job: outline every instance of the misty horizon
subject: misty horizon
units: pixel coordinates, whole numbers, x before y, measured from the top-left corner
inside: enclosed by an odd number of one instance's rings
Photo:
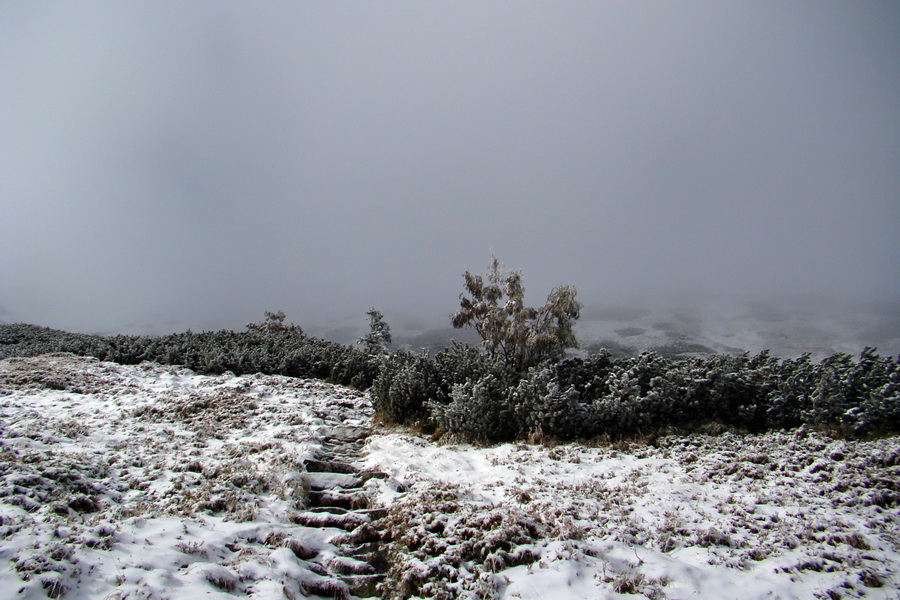
[[[629,305],[753,315],[752,304],[791,314],[806,310],[841,321],[828,336],[852,329],[895,340],[900,302],[900,197],[900,8],[889,2],[854,4],[823,2],[728,4],[710,2],[621,4],[572,1],[559,3],[289,3],[200,5],[98,2],[93,9],[61,3],[5,3],[0,15],[0,322],[25,322],[85,333],[148,333],[239,328],[276,309],[308,331],[364,330],[369,306],[383,311],[397,330],[418,330],[402,323],[418,319],[423,329],[448,327],[466,272],[484,273],[493,252],[510,269],[523,270],[527,303],[540,306],[554,285],[572,284],[588,311]]]

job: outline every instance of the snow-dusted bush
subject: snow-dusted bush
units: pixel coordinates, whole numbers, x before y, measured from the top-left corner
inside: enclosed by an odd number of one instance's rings
[[[863,434],[888,430],[895,430],[900,422],[900,369],[895,359],[879,357],[870,347],[862,352],[859,361],[855,362],[846,354],[835,355],[824,360],[816,370],[816,384],[810,408],[805,416],[810,421],[838,425],[855,434]]]
[[[574,387],[563,388],[549,364],[533,367],[510,393],[508,402],[515,416],[516,432],[518,436],[531,435],[539,438],[545,436],[563,439],[573,439],[585,436],[587,421],[587,409],[579,400],[578,395]]]
[[[807,356],[782,361],[764,352],[757,355],[727,355],[679,360],[648,352],[637,357],[614,359],[607,353],[555,363],[548,362],[521,375],[501,360],[493,360],[466,346],[456,346],[433,361],[422,358],[431,370],[432,396],[424,399],[431,418],[442,428],[457,435],[484,442],[543,434],[563,441],[599,435],[617,437],[651,433],[670,428],[691,428],[711,423],[757,432],[773,429],[796,427],[804,424],[837,428],[852,436],[896,431],[900,420],[900,371],[895,360],[866,351],[857,362],[841,354],[814,365]]]
[[[434,409],[426,408],[425,403],[438,407],[453,402],[453,391],[456,386],[469,384],[491,375],[498,381],[497,386],[505,389],[514,384],[513,373],[503,361],[489,356],[475,348],[455,342],[449,347],[437,354],[434,358],[402,352],[393,353],[382,365],[378,376],[370,390],[375,408],[382,418],[399,423],[411,423],[436,414]]]
[[[501,358],[517,370],[523,370],[544,360],[559,360],[566,348],[577,346],[573,325],[579,317],[581,305],[575,298],[577,293],[575,287],[563,285],[553,289],[541,309],[524,306],[524,289],[521,271],[505,273],[498,259],[494,256],[486,277],[465,272],[465,288],[470,297],[461,294],[459,308],[452,318],[454,328],[473,327],[481,337],[484,349],[493,357]]]
[[[512,439],[518,433],[515,421],[515,414],[508,397],[508,383],[493,374],[488,374],[480,379],[455,385],[450,394],[451,401],[447,403],[430,402],[427,406],[431,412],[432,417],[441,428],[450,433],[478,442],[494,442]]]
[[[0,358],[65,351],[131,365],[146,360],[185,366],[200,373],[262,373],[319,378],[371,391],[376,410],[383,419],[403,423],[430,419],[448,431],[487,442],[540,433],[562,440],[599,435],[618,437],[712,422],[756,432],[807,425],[828,427],[855,437],[900,431],[900,368],[895,357],[881,357],[867,348],[856,361],[843,353],[814,364],[807,355],[794,359],[778,359],[764,352],[757,355],[725,355],[679,360],[648,352],[633,358],[612,358],[609,353],[545,363],[527,373],[514,361],[457,343],[432,358],[399,351],[382,361],[359,349],[303,335],[299,327],[283,324],[283,313],[267,313],[267,320],[243,332],[223,331],[159,336],[86,336],[26,325],[0,325]],[[29,374],[35,384],[78,392],[87,385],[81,378],[45,379]]]
[[[669,385],[666,375],[670,361],[651,351],[633,359],[616,361],[607,372],[602,384],[593,386],[596,394],[587,407],[586,427],[593,433],[621,435],[634,433],[660,426],[676,417],[676,400],[673,396],[674,387]]]
[[[303,332],[301,328],[294,324],[284,324],[286,316],[282,310],[277,311],[265,311],[265,320],[259,323],[248,323],[246,327],[248,331],[265,336],[270,335],[277,335],[288,334],[302,336]]]
[[[503,362],[488,355],[471,346],[454,341],[450,347],[438,353],[432,361],[444,387],[444,397],[433,398],[437,401],[449,401],[449,394],[453,385],[479,379],[490,373],[494,374],[501,378],[505,378],[508,368]]]
[[[364,389],[369,388],[377,373],[377,367],[364,351],[337,343],[306,336],[297,325],[283,323],[284,315],[279,311],[266,313],[266,320],[258,324],[249,324],[246,332],[222,331],[197,333],[190,331],[162,336],[95,336],[75,334],[27,325],[0,325],[0,358],[11,356],[34,356],[51,352],[68,352],[123,364],[136,364],[147,361],[184,366],[202,374],[217,374],[227,371],[237,374],[260,373],[319,378]]]
[[[426,415],[424,404],[440,394],[440,379],[436,376],[433,364],[427,356],[401,351],[393,354],[383,363],[370,391],[376,412],[383,418],[398,423],[417,421]]]

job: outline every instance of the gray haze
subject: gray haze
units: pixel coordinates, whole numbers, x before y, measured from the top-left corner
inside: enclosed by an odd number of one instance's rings
[[[524,270],[529,303],[538,304],[556,283],[573,283],[586,304],[729,301],[876,303],[893,310],[900,305],[900,4],[889,2],[562,2],[2,2],[0,6],[0,321],[24,321],[77,331],[138,332],[239,328],[268,309],[284,309],[290,320],[312,330],[331,322],[365,324],[364,310],[374,305],[390,316],[415,315],[446,326],[462,289],[463,270],[483,271],[494,251],[507,266]]]

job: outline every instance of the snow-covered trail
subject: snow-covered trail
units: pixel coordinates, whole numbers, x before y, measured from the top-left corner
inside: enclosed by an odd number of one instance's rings
[[[441,446],[405,432],[373,432],[367,395],[318,381],[272,376],[200,376],[186,370],[150,364],[123,366],[70,355],[48,356],[0,361],[0,598],[124,599],[349,597],[350,587],[367,596],[384,577],[380,597],[568,599],[624,598],[677,599],[900,598],[900,437],[866,442],[835,441],[813,431],[778,432],[760,436],[738,435],[667,437],[651,445],[548,447],[509,443],[491,448]]]
[[[334,439],[336,429],[367,431],[372,409],[365,394],[319,381],[272,376],[199,376],[190,371],[150,364],[125,366],[67,355],[47,355],[38,358],[0,360],[0,597],[93,599],[222,597],[289,598],[322,593],[330,597],[347,596],[346,575],[363,569],[359,560],[345,556],[331,540],[345,533],[347,518],[315,523],[312,497],[334,486],[311,478],[306,469]],[[354,526],[372,519],[364,514],[355,514]]]

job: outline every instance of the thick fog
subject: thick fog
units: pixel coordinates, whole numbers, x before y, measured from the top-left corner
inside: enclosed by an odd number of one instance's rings
[[[241,327],[267,310],[283,309],[290,320],[312,330],[355,319],[362,328],[370,305],[399,320],[413,315],[442,324],[457,306],[464,270],[484,271],[494,252],[508,267],[523,269],[529,303],[540,304],[554,284],[572,283],[587,306],[643,302],[742,301],[900,304],[900,6],[894,2],[589,2],[0,2],[0,321],[22,321],[83,332],[160,332]]]

